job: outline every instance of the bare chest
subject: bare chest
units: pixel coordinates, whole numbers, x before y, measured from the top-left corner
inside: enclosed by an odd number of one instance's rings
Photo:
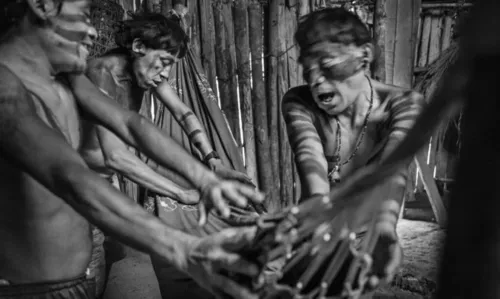
[[[361,125],[353,127],[348,127],[340,125],[334,118],[322,118],[317,120],[316,128],[320,137],[328,167],[329,172],[338,167],[342,176],[346,175],[361,167],[365,166],[373,155],[380,140],[380,136],[377,124],[369,123],[365,126]]]
[[[81,120],[78,105],[74,96],[71,90],[67,85],[55,80],[53,80],[50,85],[43,88],[38,88],[32,85],[29,89],[32,94],[37,113],[42,119],[45,122],[56,131],[62,134],[68,143],[75,149],[79,148],[81,141]]]

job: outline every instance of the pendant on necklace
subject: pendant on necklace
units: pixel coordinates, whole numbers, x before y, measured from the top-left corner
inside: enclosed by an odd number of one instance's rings
[[[330,173],[329,177],[331,182],[335,183],[339,183],[340,181],[340,166],[337,164],[334,168]]]

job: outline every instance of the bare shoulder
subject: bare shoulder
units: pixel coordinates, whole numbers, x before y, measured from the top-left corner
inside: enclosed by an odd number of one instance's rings
[[[372,81],[373,86],[379,97],[382,103],[390,105],[396,102],[401,103],[406,102],[404,103],[414,104],[420,106],[424,106],[425,102],[424,96],[420,93],[414,90],[404,88],[392,85],[386,84],[376,81]]]
[[[282,102],[282,109],[284,110],[294,108],[312,111],[314,106],[313,101],[312,95],[308,86],[306,85],[297,86],[292,88],[287,91],[283,97]]]
[[[20,123],[25,120],[26,115],[29,117],[35,115],[33,104],[31,100],[31,96],[20,79],[9,69],[1,64],[0,66],[0,139],[11,137],[13,133],[15,133]]]
[[[29,94],[27,90],[21,80],[8,68],[0,64],[0,104],[3,108],[0,108],[0,114],[3,115],[8,111],[4,110],[9,106],[18,106],[22,108],[23,104],[29,106]]]

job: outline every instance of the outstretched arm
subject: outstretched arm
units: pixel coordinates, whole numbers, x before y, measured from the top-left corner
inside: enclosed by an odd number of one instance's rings
[[[105,159],[106,166],[118,172],[138,184],[162,195],[170,197],[184,204],[195,204],[199,202],[199,193],[195,190],[185,190],[175,183],[159,174],[146,165],[140,158],[133,154],[119,138],[107,129],[101,126],[97,126],[97,133]]]
[[[252,184],[249,177],[242,173],[226,168],[213,148],[203,127],[198,118],[189,107],[182,102],[166,80],[164,80],[155,90],[155,94],[160,101],[166,106],[181,126],[192,144],[194,144],[201,154],[203,158],[204,163],[208,166],[220,176],[227,179],[235,179],[247,183]]]
[[[320,138],[314,125],[312,116],[310,110],[305,106],[292,94],[286,94],[283,100],[282,107],[282,111],[286,126],[290,145],[295,158],[297,169],[301,182],[302,193],[301,198],[307,198],[313,195],[327,195],[330,191],[330,186],[327,174],[327,163]]]
[[[425,102],[424,98],[420,93],[413,91],[408,91],[404,92],[397,92],[397,95],[390,98],[386,108],[389,114],[388,123],[389,129],[386,141],[377,158],[380,161],[384,160],[403,140],[406,136],[408,131],[414,126],[417,118],[424,106]],[[385,188],[389,188],[388,195],[381,208],[380,221],[379,225],[387,226],[387,228],[394,229],[396,228],[397,221],[402,204],[408,176],[408,167],[411,161],[409,160],[404,168],[403,168],[380,187]]]
[[[63,136],[47,126],[37,115],[29,94],[17,77],[4,67],[0,67],[0,142],[0,151],[2,155],[17,164],[24,171],[40,182],[44,186],[65,201],[92,223],[118,238],[125,243],[140,250],[166,258],[171,263],[185,269],[185,257],[190,243],[197,239],[183,233],[169,228],[158,219],[150,215],[123,195],[103,179],[90,170],[79,154],[68,145]]]
[[[205,217],[209,209],[214,207],[221,212],[224,217],[229,217],[230,211],[227,200],[243,208],[248,204],[248,200],[259,204],[263,199],[263,195],[252,188],[237,183],[222,181],[216,175],[190,155],[187,151],[171,138],[163,134],[163,132],[147,119],[132,111],[123,108],[103,93],[84,75],[74,75],[69,78],[78,102],[86,113],[129,144],[138,148],[162,166],[166,168],[170,168],[177,172],[190,181],[202,195],[202,199],[207,199],[207,208],[200,214]]]

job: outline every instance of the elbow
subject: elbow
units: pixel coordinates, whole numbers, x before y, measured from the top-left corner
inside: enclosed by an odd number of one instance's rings
[[[123,167],[125,159],[126,152],[125,154],[126,149],[121,149],[117,150],[113,150],[104,154],[104,162],[106,167],[115,171],[121,172],[125,168]]]
[[[56,193],[58,196],[67,200],[70,200],[76,203],[83,203],[88,196],[88,192],[93,189],[90,185],[92,180],[89,176],[90,172],[87,166],[82,164],[74,164],[72,165],[66,165],[59,169],[55,170],[55,180],[54,184]]]

